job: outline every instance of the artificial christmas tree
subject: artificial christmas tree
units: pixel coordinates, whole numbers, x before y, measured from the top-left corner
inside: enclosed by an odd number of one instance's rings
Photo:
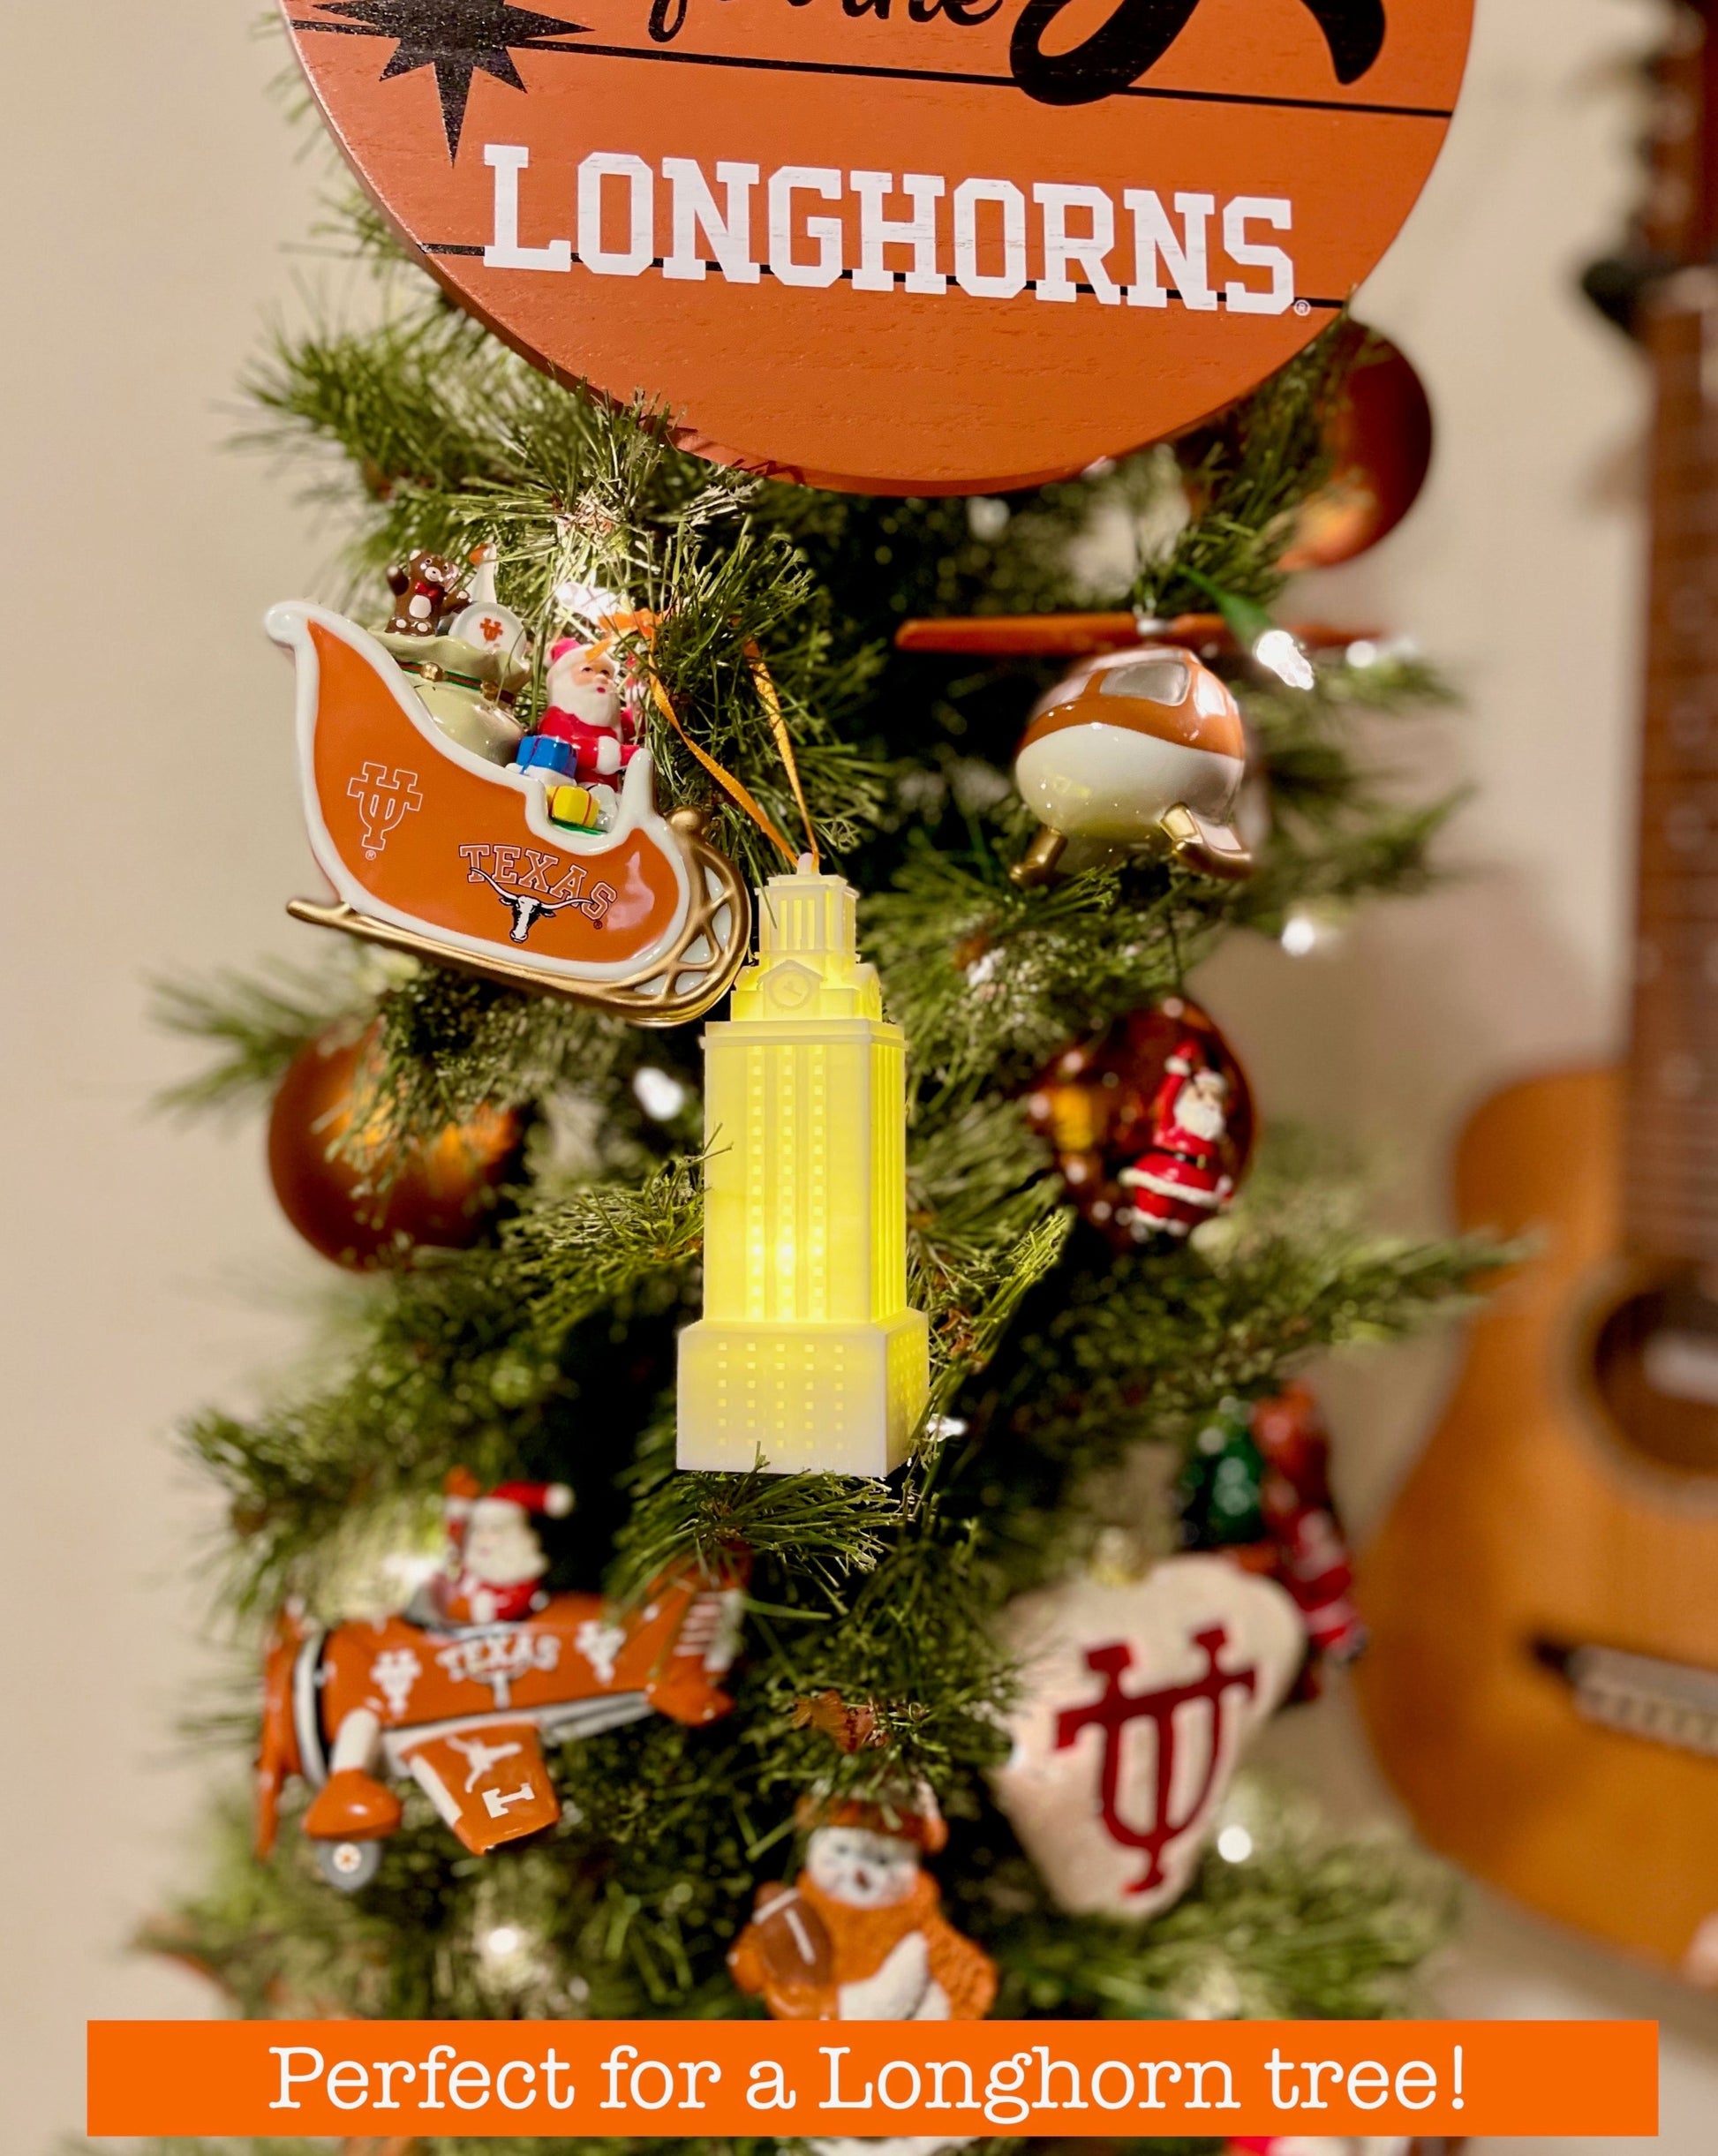
[[[1189,489],[1175,456],[1155,451],[1006,499],[872,499],[718,470],[677,446],[672,415],[550,382],[445,303],[358,208],[348,225],[381,287],[380,327],[283,340],[251,385],[269,440],[348,474],[354,611],[382,619],[390,564],[485,561],[536,655],[510,712],[530,741],[606,594],[604,663],[644,689],[614,725],[691,874],[727,861],[751,888],[854,886],[857,942],[795,969],[771,914],[763,966],[802,1000],[755,1022],[746,988],[719,1046],[722,1111],[699,1144],[699,1033],[671,1007],[638,1012],[451,947],[389,952],[329,938],[299,1014],[278,991],[180,996],[177,1021],[221,1045],[206,1090],[269,1087],[332,1021],[376,1030],[334,1151],[381,1195],[409,1150],[479,1115],[516,1117],[528,1138],[506,1199],[456,1250],[395,1240],[359,1278],[323,1376],[252,1418],[204,1413],[190,1443],[231,1498],[230,1608],[258,1637],[276,1620],[264,1759],[288,1831],[259,1857],[235,1821],[211,1874],[151,1935],[209,1971],[244,2010],[390,2016],[746,2016],[773,1981],[747,1926],[830,1821],[936,1820],[943,1926],[996,1973],[994,2012],[1013,2016],[1382,2014],[1399,2010],[1447,1920],[1447,1887],[1408,1851],[1330,1837],[1296,1803],[1221,1772],[1147,1918],[1053,1888],[1029,1855],[1055,1835],[1042,1797],[1021,1839],[998,1803],[1023,1692],[1017,1610],[1126,1554],[1130,1579],[1227,1579],[1231,1555],[1177,1556],[1179,1472],[1215,1414],[1274,1396],[1309,1354],[1407,1330],[1467,1290],[1486,1250],[1369,1236],[1342,1170],[1286,1133],[1263,1137],[1233,1203],[1176,1235],[1112,1236],[1080,1215],[1032,1101],[1047,1067],[1170,999],[1225,933],[1279,934],[1294,910],[1419,887],[1443,809],[1393,801],[1354,755],[1351,720],[1436,698],[1436,679],[1405,652],[1322,637],[1315,667],[1268,622],[1301,507],[1322,484],[1340,340],[1314,343],[1209,435]],[[1182,671],[1246,750],[1250,865],[1110,831],[1099,858],[1025,885],[1013,876],[1037,820],[1009,777],[1023,722],[1059,677],[1054,661],[896,649],[907,619],[1105,606],[1166,624],[1210,606],[1224,608]],[[706,1188],[712,1195],[712,1313],[765,1361],[810,1311],[819,1232],[826,1266],[861,1253],[871,1321],[908,1330],[931,1365],[889,1407],[876,1451],[826,1474],[769,1451],[783,1416],[832,1424],[771,1364],[776,1406],[733,1414],[744,1456],[677,1467],[676,1379],[699,1354]],[[314,1813],[341,1768],[279,1722],[287,1663],[313,1688],[341,1641],[381,1623],[393,1650],[478,1689],[437,1707],[456,1738],[531,1753],[531,1835],[469,1835],[410,1760],[424,1750],[370,1708],[362,1773],[388,1800],[359,1864],[316,1870]],[[883,1104],[820,1142],[853,1152],[757,1201],[744,1116],[813,1097],[841,1026],[905,1060],[905,1169]],[[427,1592],[448,1478],[467,1491],[564,1487],[518,1613],[452,1609]],[[1288,1588],[1235,1570],[1232,1602],[1269,1603],[1272,1649],[1256,1710],[1287,1691],[1310,1644]],[[441,720],[381,645],[364,666],[426,742]],[[1062,1798],[1085,1848],[1104,1835],[1091,1745]],[[338,615],[277,608],[297,645],[365,653]],[[555,822],[543,778],[492,763],[491,797]],[[840,1181],[869,1208],[863,1231],[815,1222],[808,1193]],[[1103,582],[1082,540],[1101,524],[1127,531],[1134,558]],[[660,1663],[616,1679],[626,1643],[657,1626]],[[605,848],[614,805],[543,845]],[[1096,1706],[1126,1668],[1111,1657],[1063,1715]],[[616,1686],[638,1711],[555,1719],[569,1700],[617,1707]],[[821,859],[780,874],[801,823]],[[547,1681],[550,1633],[578,1684]],[[692,1626],[701,1598],[742,1623]],[[1224,1687],[1208,1685],[1216,1766]]]

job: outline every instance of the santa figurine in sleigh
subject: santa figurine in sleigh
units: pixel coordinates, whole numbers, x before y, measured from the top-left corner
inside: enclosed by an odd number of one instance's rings
[[[568,636],[551,644],[546,681],[547,701],[532,730],[518,743],[514,767],[545,782],[550,817],[561,828],[596,831],[610,829],[618,812],[617,787],[638,751],[636,682],[624,675],[615,642],[616,624],[604,623],[602,631],[588,640]]]
[[[1149,1143],[1134,1164],[1121,1172],[1119,1180],[1134,1194],[1126,1223],[1134,1240],[1142,1242],[1160,1234],[1180,1239],[1225,1209],[1236,1186],[1223,1163],[1232,1085],[1226,1074],[1206,1060],[1198,1040],[1189,1034],[1178,1044],[1150,1107]]]

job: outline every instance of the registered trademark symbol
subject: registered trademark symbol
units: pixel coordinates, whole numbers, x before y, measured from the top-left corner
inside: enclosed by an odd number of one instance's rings
[[[1304,317],[1311,313],[1311,305],[1306,298],[1297,298],[1293,304],[1293,312],[1297,316]]]

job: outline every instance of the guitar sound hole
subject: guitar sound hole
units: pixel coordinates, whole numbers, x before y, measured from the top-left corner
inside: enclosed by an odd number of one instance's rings
[[[1718,1305],[1692,1284],[1676,1280],[1631,1296],[1610,1311],[1599,1329],[1594,1346],[1594,1379],[1617,1434],[1629,1449],[1658,1466],[1684,1473],[1718,1475]]]

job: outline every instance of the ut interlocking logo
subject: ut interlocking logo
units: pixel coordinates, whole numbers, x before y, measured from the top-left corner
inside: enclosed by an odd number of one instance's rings
[[[406,815],[422,809],[422,797],[416,772],[366,761],[359,775],[350,778],[346,793],[358,803],[362,828],[361,841],[365,859],[374,861],[383,850],[389,834]]]
[[[380,1653],[371,1665],[370,1676],[386,1700],[390,1715],[396,1721],[404,1717],[412,1690],[423,1668],[418,1657],[409,1648],[395,1648]]]
[[[1227,1642],[1226,1628],[1219,1623],[1193,1635],[1190,1644],[1203,1651],[1206,1668],[1192,1681],[1140,1694],[1123,1691],[1121,1679],[1133,1665],[1133,1649],[1123,1641],[1087,1651],[1087,1667],[1108,1680],[1097,1701],[1058,1715],[1055,1750],[1069,1749],[1089,1727],[1103,1732],[1098,1799],[1102,1821],[1112,1842],[1147,1855],[1147,1870],[1126,1891],[1139,1895],[1163,1882],[1164,1851],[1199,1822],[1216,1785],[1224,1749],[1224,1695],[1232,1689],[1249,1698],[1257,1691],[1256,1668],[1221,1669],[1217,1659]],[[1122,1733],[1130,1723],[1148,1719],[1156,1728],[1155,1766],[1149,1816],[1138,1827],[1123,1818],[1121,1805]],[[1171,1812],[1180,1743],[1199,1742],[1204,1748],[1203,1772],[1179,1818]],[[1176,1709],[1200,1700],[1209,1702],[1209,1715],[1177,1719]]]

